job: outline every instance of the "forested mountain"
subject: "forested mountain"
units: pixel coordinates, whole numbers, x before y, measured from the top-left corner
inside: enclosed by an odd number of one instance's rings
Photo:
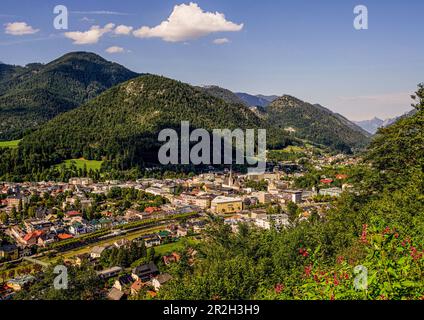
[[[36,63],[30,64],[24,67],[0,64],[0,140],[8,140],[20,138],[26,131],[35,129],[57,115],[75,108],[109,88],[115,85],[135,77],[139,75],[118,64],[107,61],[96,54],[83,52],[73,52],[65,55],[45,65]]]
[[[213,96],[222,99],[227,102],[230,103],[235,103],[242,104],[246,106],[249,106],[246,102],[241,99],[235,94],[231,91],[227,89],[222,88],[218,86],[203,86],[205,87],[201,87],[204,91]]]
[[[266,108],[269,104],[278,98],[278,96],[253,95],[245,93],[235,93],[235,95],[236,95],[249,106]]]
[[[280,128],[291,132],[293,135],[340,150],[349,151],[352,149],[364,147],[369,141],[366,133],[361,129],[353,124],[345,118],[319,105],[313,105],[290,96],[286,95],[272,102],[267,108],[268,121],[271,126]]]
[[[22,167],[18,171],[27,172],[33,170],[41,170],[66,159],[83,157],[87,159],[107,159],[115,163],[118,168],[125,169],[142,165],[144,161],[157,162],[157,150],[162,143],[158,142],[158,133],[165,128],[175,128],[179,132],[182,121],[189,121],[192,128],[218,129],[225,128],[259,128],[262,121],[251,111],[242,104],[228,104],[224,100],[211,96],[200,89],[177,81],[158,76],[145,75],[114,87],[82,106],[59,116],[50,121],[37,131],[25,137],[21,143],[19,149]]]

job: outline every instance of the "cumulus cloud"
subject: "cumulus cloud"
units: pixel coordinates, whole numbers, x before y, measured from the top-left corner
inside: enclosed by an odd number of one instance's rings
[[[17,36],[26,35],[37,33],[40,29],[35,29],[31,26],[29,25],[25,22],[12,22],[14,23],[9,23],[5,24],[5,33],[8,34]]]
[[[71,39],[75,42],[72,43],[79,45],[92,44],[97,43],[102,36],[107,33],[112,32],[115,26],[113,23],[108,23],[110,24],[106,24],[102,29],[101,27],[96,25],[91,27],[88,31],[83,32],[79,31],[71,32],[65,32],[65,36],[70,39]]]
[[[134,27],[123,25],[118,25],[114,31],[115,34],[120,35],[128,35],[132,32],[133,28]]]
[[[125,52],[124,48],[117,46],[114,46],[110,47],[105,50],[107,53],[114,54],[119,53],[123,53]]]
[[[213,39],[213,43],[217,45],[221,45],[225,44],[230,43],[230,40],[226,38],[219,38],[214,40]]]
[[[195,3],[186,4],[176,5],[167,20],[154,27],[150,27],[144,26],[138,29],[133,32],[134,36],[141,38],[152,38],[156,37],[171,42],[177,42],[190,40],[199,38],[215,32],[234,32],[242,30],[244,24],[237,24],[227,20],[226,19],[224,14],[217,12],[213,13],[204,11]]]

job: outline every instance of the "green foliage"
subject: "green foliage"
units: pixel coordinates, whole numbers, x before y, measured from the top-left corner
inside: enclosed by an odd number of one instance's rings
[[[77,52],[67,54],[60,58],[45,65],[41,64],[31,64],[24,67],[1,65],[0,70],[0,139],[13,139],[20,138],[26,133],[35,129],[55,116],[72,109],[93,98],[105,90],[138,75],[115,63],[111,63],[92,53]]]
[[[67,266],[68,278],[68,289],[62,290],[56,290],[54,287],[54,280],[59,275],[54,273],[54,266],[50,267],[47,271],[42,274],[42,277],[35,282],[27,289],[19,291],[13,298],[17,300],[100,300],[104,299],[104,294],[102,291],[102,282],[92,267],[84,265],[80,267],[72,266]]]
[[[272,102],[267,108],[267,116],[271,125],[283,130],[291,128],[297,131],[293,134],[297,137],[305,139],[331,147],[344,152],[350,152],[354,149],[362,148],[368,143],[368,136],[363,130],[357,127],[341,116],[333,113],[331,111],[320,106],[308,104],[293,97],[287,96],[283,96]]]

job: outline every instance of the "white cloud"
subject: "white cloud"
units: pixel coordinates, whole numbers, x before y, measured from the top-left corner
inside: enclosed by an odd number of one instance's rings
[[[204,11],[195,3],[186,4],[176,5],[167,20],[152,28],[145,26],[138,29],[133,32],[134,36],[141,38],[151,38],[156,37],[171,42],[177,42],[200,38],[209,34],[217,32],[234,32],[242,30],[244,24],[236,24],[230,21],[227,21],[224,14],[217,12],[213,13]]]
[[[30,26],[25,22],[12,22],[14,23],[9,23],[5,24],[5,33],[8,34],[17,36],[26,35],[37,33],[40,29],[35,29],[31,26]]]
[[[230,40],[226,38],[219,38],[214,40],[213,39],[213,43],[217,45],[221,45],[225,44],[230,43]]]
[[[132,32],[133,28],[134,27],[123,25],[118,25],[114,31],[115,34],[120,35],[128,35]]]
[[[105,50],[107,53],[114,54],[119,53],[123,53],[125,52],[124,48],[117,46],[114,46],[110,47]]]
[[[65,36],[70,39],[74,40],[74,44],[80,45],[91,44],[97,43],[102,36],[107,33],[112,32],[115,26],[113,23],[109,23],[102,28],[101,27],[96,25],[91,27],[88,31],[83,32],[79,31],[71,32],[65,32]]]

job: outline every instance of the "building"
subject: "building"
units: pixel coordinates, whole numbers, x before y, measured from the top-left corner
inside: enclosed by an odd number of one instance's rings
[[[19,251],[17,246],[12,244],[10,244],[6,245],[0,246],[0,260],[15,260],[19,258]]]
[[[270,230],[273,226],[277,229],[288,227],[290,226],[290,223],[288,215],[284,214],[277,214],[275,215],[266,215],[259,217],[258,216],[255,220],[255,225],[263,229]]]
[[[228,214],[241,212],[243,209],[243,200],[239,198],[234,198],[228,197],[220,196],[211,201],[211,211],[216,214]]]
[[[100,258],[102,254],[107,248],[103,246],[96,246],[91,250],[90,257],[93,259],[98,259]]]
[[[113,277],[116,276],[121,273],[123,269],[121,267],[117,266],[110,268],[96,273],[100,278],[104,279],[108,279]]]
[[[74,185],[89,185],[93,184],[93,180],[90,178],[70,178],[69,180],[69,184]]]
[[[159,274],[159,271],[156,265],[152,262],[149,262],[151,263],[141,265],[137,267],[132,270],[132,275],[133,279],[137,281],[138,280],[147,281],[151,279],[153,277]]]
[[[159,290],[163,284],[164,284],[172,279],[172,277],[170,274],[164,273],[166,274],[161,274],[156,277],[152,280],[152,284],[155,290],[155,291],[159,291]]]
[[[340,197],[343,191],[341,188],[340,188],[334,187],[336,188],[321,189],[319,192],[320,195],[327,196],[336,197]]]
[[[285,200],[290,201],[294,203],[298,204],[302,202],[302,197],[303,191],[301,190],[285,190],[282,194]]]

